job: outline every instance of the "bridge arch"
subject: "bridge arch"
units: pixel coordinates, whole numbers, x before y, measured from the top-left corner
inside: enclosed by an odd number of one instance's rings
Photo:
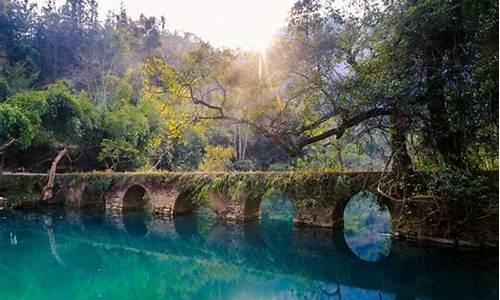
[[[138,183],[134,183],[126,188],[122,198],[122,210],[140,210],[147,207],[150,203],[151,199],[150,192],[148,192],[147,188]]]
[[[197,197],[199,197],[199,195],[193,195],[193,193],[191,193],[184,191],[186,192],[180,192],[176,198],[174,199],[172,209],[172,214],[173,216],[177,215],[181,215],[188,214],[195,212],[198,207],[199,204],[196,198]]]
[[[111,190],[105,193],[106,212],[109,214],[120,214],[124,211],[145,208],[157,215],[166,216],[172,216],[174,210],[174,206],[180,194],[177,188],[172,184],[164,182],[161,178],[149,177],[141,177],[135,178],[131,176],[126,178],[120,182],[116,183],[111,186]]]
[[[285,214],[291,214],[291,219],[294,219],[297,212],[297,209],[294,203],[286,193],[279,189],[269,188],[265,192],[258,195],[253,198],[246,199],[244,203],[244,207],[243,212],[245,220],[257,219],[262,217],[263,209],[265,212],[266,207],[263,207],[263,204],[268,204],[272,207],[267,207],[267,209],[272,211],[273,215],[279,217],[277,218],[282,218],[286,217]],[[279,203],[277,208],[273,203],[281,202],[281,208]]]

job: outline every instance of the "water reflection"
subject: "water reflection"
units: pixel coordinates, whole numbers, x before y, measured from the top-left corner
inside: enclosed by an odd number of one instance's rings
[[[205,240],[208,233],[215,223],[212,219],[208,218],[203,214],[195,214],[191,215],[179,215],[174,218],[175,231],[180,238],[189,241],[193,241],[200,242]]]
[[[261,215],[261,221],[259,226],[263,228],[272,228],[276,229],[272,231],[266,230],[261,230],[261,234],[267,247],[276,251],[286,251],[292,247],[294,242],[293,237],[293,226],[294,208],[291,202],[286,195],[279,191],[272,190],[264,195],[260,205]]]
[[[81,216],[63,211],[50,211],[43,214],[14,214],[4,211],[0,218],[0,290],[3,299],[75,299],[166,299],[395,299],[498,299],[497,253],[463,253],[442,249],[427,249],[400,243],[393,243],[391,256],[374,263],[361,260],[352,254],[344,240],[343,233],[324,229],[292,228],[288,239],[275,240],[271,245],[265,237],[276,236],[280,229],[275,223],[260,222],[236,225],[209,222],[197,215],[177,217],[173,220],[153,219],[135,231],[119,224],[85,216],[85,211],[81,211]],[[57,254],[66,266],[61,265],[54,259],[51,241],[47,237],[48,227],[57,244]],[[9,233],[16,229],[18,244],[14,246],[10,244]],[[73,219],[87,219],[87,225],[83,227]],[[136,232],[143,233],[146,226],[148,233],[138,240]],[[52,223],[47,226],[44,215],[51,216]],[[130,223],[124,219],[123,224],[142,224],[134,221]]]
[[[382,259],[388,256],[391,250],[391,239],[390,235],[391,229],[391,218],[388,209],[384,206],[380,206],[373,193],[364,191],[359,193],[352,197],[346,206],[344,212],[344,234],[347,244],[354,254],[366,261],[374,262]]]
[[[133,237],[138,238],[145,237],[149,230],[148,225],[151,221],[152,217],[151,213],[143,209],[144,210],[140,210],[124,211],[122,216],[125,230]]]

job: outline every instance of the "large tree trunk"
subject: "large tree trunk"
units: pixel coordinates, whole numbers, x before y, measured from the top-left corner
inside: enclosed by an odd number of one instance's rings
[[[391,117],[392,126],[391,139],[391,145],[393,153],[393,159],[392,170],[398,178],[400,178],[412,172],[412,162],[407,150],[406,139],[408,128],[409,130],[410,122],[408,115],[398,109]]]
[[[53,189],[57,167],[57,166],[59,162],[67,153],[67,148],[63,148],[65,149],[61,150],[53,161],[50,169],[48,175],[48,180],[42,192],[41,202],[44,202],[48,200],[53,198]]]
[[[429,99],[429,115],[430,129],[427,134],[427,138],[431,144],[441,155],[445,163],[450,164],[461,169],[467,169],[466,148],[467,136],[466,138],[467,129],[460,126],[456,126],[455,122],[461,122],[462,118],[470,118],[470,105],[465,95],[456,95],[453,100],[453,105],[447,104],[446,86],[450,84],[448,81],[460,85],[465,85],[467,81],[463,74],[464,65],[466,60],[464,51],[465,43],[464,23],[462,15],[462,0],[452,0],[453,8],[451,12],[453,14],[455,26],[453,32],[449,34],[433,49],[429,49],[427,68],[429,85],[427,98]],[[443,71],[443,61],[450,56],[450,52],[452,57],[451,66],[448,66],[446,74]]]

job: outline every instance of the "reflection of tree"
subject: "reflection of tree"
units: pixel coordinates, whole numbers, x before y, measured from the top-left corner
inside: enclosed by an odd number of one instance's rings
[[[11,285],[20,292],[12,291],[5,299],[17,299],[27,295],[31,298],[56,298],[62,291],[83,299],[100,296],[113,299],[186,298],[194,299],[216,297],[217,287],[221,285],[223,298],[234,288],[256,293],[253,298],[271,298],[278,295],[285,299],[293,297],[304,299],[337,299],[368,295],[373,299],[390,299],[394,295],[379,291],[390,291],[400,295],[448,297],[440,291],[449,291],[448,282],[463,282],[461,275],[450,272],[454,267],[454,261],[424,261],[421,256],[415,256],[415,249],[401,249],[396,246],[390,258],[376,264],[364,262],[354,257],[346,245],[342,245],[329,230],[297,229],[293,247],[277,253],[264,245],[256,247],[239,240],[235,226],[219,226],[219,239],[201,239],[185,240],[174,235],[155,235],[154,231],[145,239],[133,239],[124,231],[113,230],[111,226],[103,228],[98,226],[82,228],[62,223],[57,226],[58,237],[56,246],[52,222],[66,222],[67,218],[61,219],[47,216],[43,218],[44,231],[40,231],[40,225],[35,217],[24,228],[34,229],[32,235],[22,234],[23,242],[17,247],[1,247],[4,241],[0,240],[0,267],[8,276],[0,276],[0,291]],[[483,281],[474,279],[475,283],[465,287],[458,286],[450,295],[463,295],[468,298],[491,298],[491,290],[482,290],[473,297],[468,292],[471,286],[477,287]],[[40,251],[40,245],[49,234],[51,255],[46,251]],[[53,256],[62,257],[71,269],[61,267],[60,262],[55,262]],[[42,281],[48,278],[55,278],[48,282]],[[273,227],[261,230],[277,230]],[[26,285],[29,293],[22,289]],[[267,290],[269,294],[262,296]]]
[[[103,267],[101,273],[94,275],[106,282],[106,293],[102,295],[106,298],[133,299],[155,299],[159,298],[180,299],[193,299],[209,281],[220,280],[238,277],[238,267],[225,264],[215,259],[199,259],[167,254],[165,253],[127,246],[74,239],[69,239],[66,245],[70,245],[74,248],[87,244],[93,248],[93,255],[98,256]],[[80,282],[89,286],[79,286],[80,291],[91,290],[98,279],[87,282]],[[123,271],[117,272],[121,267]]]
[[[46,230],[48,235],[51,252],[56,261],[63,266],[65,266],[64,262],[61,259],[58,254],[57,250],[57,246],[54,235],[52,226],[53,222],[51,217],[47,215],[44,215],[43,218],[44,222],[44,226]]]

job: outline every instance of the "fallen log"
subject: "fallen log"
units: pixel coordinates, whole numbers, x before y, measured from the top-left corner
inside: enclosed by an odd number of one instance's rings
[[[53,198],[53,189],[57,170],[57,166],[59,162],[67,153],[67,148],[65,148],[61,150],[53,161],[51,165],[51,167],[48,173],[48,179],[47,183],[43,189],[41,199],[40,197],[40,202],[45,202],[48,200]]]

